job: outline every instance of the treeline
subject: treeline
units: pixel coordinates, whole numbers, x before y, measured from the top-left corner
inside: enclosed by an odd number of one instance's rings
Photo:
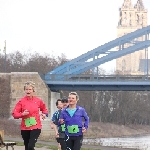
[[[99,122],[106,122],[126,125],[127,124],[137,124],[150,125],[150,92],[146,91],[140,91],[142,92],[137,91],[133,92],[127,91],[116,91],[112,92],[108,91],[77,91],[80,97],[79,104],[85,108],[90,118],[90,121]],[[52,70],[56,67],[68,61],[64,53],[57,57],[52,56],[47,54],[41,55],[36,52],[34,54],[26,53],[23,54],[18,51],[14,52],[16,53],[11,53],[7,55],[6,63],[5,65],[5,59],[4,55],[0,55],[0,72],[4,72],[6,64],[6,71],[7,73],[14,72],[38,72],[44,74]],[[9,96],[11,91],[10,92],[9,80],[0,78],[0,118],[9,117],[8,113],[10,105],[10,100]],[[69,91],[63,91],[63,96],[68,96]]]
[[[78,92],[80,96],[79,104],[85,108],[90,118],[90,121],[95,122],[113,123],[122,125],[137,124],[146,125],[150,125],[150,92],[146,91],[145,92],[141,91],[142,92],[136,91],[137,92],[125,91],[98,91],[93,92],[91,91],[78,91]],[[65,90],[64,94],[69,94]]]
[[[46,53],[42,55],[38,53],[37,52],[33,53],[28,52],[22,53],[18,51],[15,51],[17,52],[7,54],[6,58],[5,60],[5,55],[0,54],[0,72],[4,72],[8,73],[13,72],[38,72],[44,74],[52,70],[56,67],[60,65],[61,65],[67,61],[66,57],[63,53],[59,56],[56,57],[52,55],[46,54]]]

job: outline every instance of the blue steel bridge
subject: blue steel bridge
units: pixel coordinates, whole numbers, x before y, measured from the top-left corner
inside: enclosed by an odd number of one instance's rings
[[[147,26],[125,35],[102,45],[84,54],[80,55],[80,56],[69,61],[51,71],[46,74],[43,78],[45,82],[51,90],[51,91],[68,90],[72,90],[76,91],[77,90],[94,91],[96,90],[101,91],[105,90],[112,91],[117,91],[121,90],[128,91],[143,91],[150,90],[150,76],[148,75],[148,71],[147,69],[147,74],[143,75],[88,75],[82,74],[85,72],[91,69],[93,69],[105,63],[131,53],[144,49],[148,51],[148,49],[147,49],[150,45],[149,35],[150,31],[150,26]],[[138,41],[137,39],[142,36],[145,37],[143,41]],[[130,46],[126,48],[125,47],[124,45],[130,43]],[[120,50],[111,50],[116,48],[117,46]],[[145,66],[146,69],[149,66]]]

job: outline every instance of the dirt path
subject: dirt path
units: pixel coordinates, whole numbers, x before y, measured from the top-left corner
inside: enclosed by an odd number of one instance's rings
[[[14,146],[14,150],[24,150],[24,146]],[[50,150],[52,149],[48,149],[45,147],[41,147],[43,148],[35,148],[35,150]],[[1,148],[1,150],[6,150],[5,146],[4,148]],[[9,149],[11,149],[10,147]]]
[[[131,149],[127,149],[117,148],[103,147],[96,147],[96,149],[105,150],[131,150]],[[14,146],[14,149],[17,150],[24,150],[24,146]],[[45,146],[46,147],[39,148],[35,148],[35,150],[53,150],[51,149],[50,149]],[[2,150],[6,150],[5,146],[4,148],[0,149]],[[94,148],[90,149],[92,150]],[[88,148],[90,148],[89,146]],[[133,150],[134,149],[132,149],[132,150]]]
[[[82,145],[82,148],[88,148],[92,150],[96,149],[105,150],[134,150],[132,149],[128,149],[113,147],[107,147],[98,145],[94,146],[96,145]],[[4,140],[7,141],[7,140],[10,141],[23,142],[21,138],[16,138],[12,137],[14,138],[10,137],[5,137]],[[51,142],[41,141],[39,139],[37,143],[49,145],[57,145],[57,142]],[[15,150],[24,150],[24,147],[22,146],[14,146],[15,148]],[[45,147],[39,148],[35,148],[35,150],[49,150],[51,149],[47,149],[46,146]],[[7,149],[5,148],[1,149],[3,150]]]

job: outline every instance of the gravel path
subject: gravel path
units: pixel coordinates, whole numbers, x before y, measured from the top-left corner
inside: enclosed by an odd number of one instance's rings
[[[91,147],[91,150],[97,149],[104,150],[134,150],[132,149],[128,149],[113,147],[107,147],[98,145],[94,146],[96,145],[82,145],[82,148],[89,148],[90,149]],[[4,141],[8,141],[6,140],[11,141],[22,142],[24,141],[20,138],[5,137],[4,140]],[[57,142],[51,142],[41,141],[39,139],[37,143],[49,145],[57,145]],[[14,146],[15,150],[24,150],[24,146]],[[45,147],[39,148],[35,148],[35,150],[49,150],[51,149],[47,149],[46,146]],[[2,148],[2,150],[6,150],[6,148]]]
[[[24,150],[24,146],[14,146],[14,150]],[[48,149],[45,147],[41,147],[43,148],[35,148],[35,150],[50,150],[52,149]],[[4,148],[1,148],[0,150],[6,150],[5,146]],[[10,148],[9,148],[10,150],[12,149]]]

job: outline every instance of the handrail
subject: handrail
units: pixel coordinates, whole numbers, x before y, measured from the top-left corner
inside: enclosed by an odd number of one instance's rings
[[[85,81],[132,81],[130,80],[135,81],[143,81],[150,80],[150,75],[90,75],[86,74],[74,75],[74,76],[67,74],[69,75],[65,74],[49,74],[47,78],[43,79],[46,81],[58,81],[58,79],[58,77],[62,80],[59,80],[60,81],[76,81],[80,82]]]

